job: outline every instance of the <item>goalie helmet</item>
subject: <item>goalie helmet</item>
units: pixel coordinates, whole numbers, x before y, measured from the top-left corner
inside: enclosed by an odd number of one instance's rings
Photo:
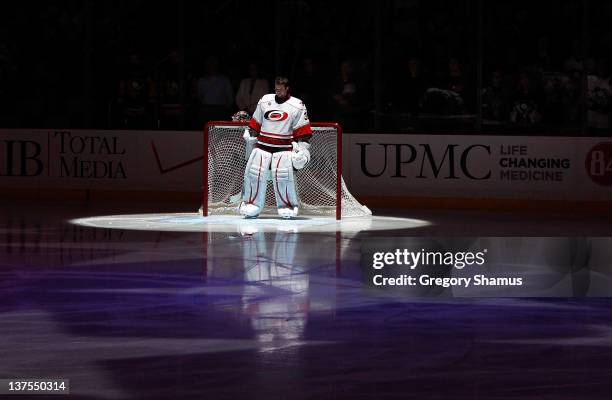
[[[246,111],[239,111],[232,115],[232,121],[249,121],[251,117],[250,116]]]

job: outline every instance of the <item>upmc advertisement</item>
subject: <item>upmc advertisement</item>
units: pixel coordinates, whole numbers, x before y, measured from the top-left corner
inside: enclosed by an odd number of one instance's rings
[[[345,153],[344,177],[350,184],[351,191],[360,195],[465,197],[491,198],[602,201],[612,199],[612,143],[603,138],[574,138],[530,137],[422,135],[389,135],[355,134],[348,137],[350,151]]]
[[[609,201],[612,197],[612,143],[604,138],[516,137],[505,136],[349,134],[343,136],[343,176],[351,192],[358,196],[451,197],[594,201]],[[73,187],[110,190],[199,192],[201,187],[202,134],[197,132],[59,130],[0,129],[0,187]],[[243,171],[236,171],[239,180]]]

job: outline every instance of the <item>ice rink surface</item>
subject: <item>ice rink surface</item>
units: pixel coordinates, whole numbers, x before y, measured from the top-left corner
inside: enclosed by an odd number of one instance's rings
[[[283,219],[272,216],[250,219],[246,219],[237,215],[219,215],[203,217],[196,213],[157,213],[151,214],[112,215],[77,218],[69,222],[77,225],[106,229],[110,228],[115,229],[146,230],[184,232],[272,232],[279,231],[297,233],[333,232],[350,233],[357,233],[363,231],[383,231],[412,229],[428,225],[427,221],[409,218],[373,216],[345,218],[337,221],[328,217],[299,217],[292,219]]]
[[[270,218],[244,221],[236,217],[210,217],[206,221],[182,206],[123,204],[110,206],[56,205],[3,204],[0,213],[0,378],[70,378],[72,399],[405,399],[608,399],[612,390],[612,300],[579,297],[595,284],[593,277],[571,286],[573,296],[562,298],[457,298],[450,295],[427,298],[368,288],[363,283],[359,261],[363,244],[376,238],[439,238],[442,242],[470,246],[469,236],[507,236],[526,253],[546,245],[546,241],[531,242],[520,237],[575,237],[612,236],[612,223],[605,217],[574,214],[404,210],[374,210],[374,219],[356,221],[301,218],[292,222]],[[559,282],[578,279],[560,274]]]

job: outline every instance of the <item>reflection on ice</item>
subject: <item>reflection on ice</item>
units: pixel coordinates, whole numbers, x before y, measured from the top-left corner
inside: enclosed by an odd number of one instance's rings
[[[298,235],[288,232],[277,232],[271,240],[267,241],[264,232],[258,232],[256,228],[252,226],[247,226],[243,233],[243,254],[244,276],[243,310],[250,319],[255,335],[260,342],[293,341],[302,339],[307,319],[309,302],[308,290],[309,286],[309,276],[306,271],[294,263],[298,239]],[[272,296],[267,296],[271,289],[276,293]]]

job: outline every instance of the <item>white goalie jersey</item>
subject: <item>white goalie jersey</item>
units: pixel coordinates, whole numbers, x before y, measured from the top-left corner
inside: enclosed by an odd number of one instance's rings
[[[277,104],[275,94],[267,94],[261,98],[253,115],[249,123],[249,127],[258,132],[257,143],[261,145],[290,151],[292,147],[292,141],[298,141],[303,138],[312,134],[310,123],[304,103],[299,99],[295,97],[290,97],[285,101]]]

